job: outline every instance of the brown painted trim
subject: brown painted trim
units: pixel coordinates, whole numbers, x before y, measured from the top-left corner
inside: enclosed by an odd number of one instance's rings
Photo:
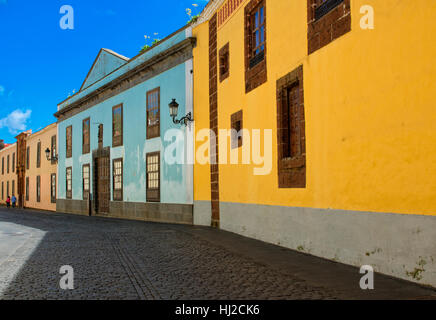
[[[220,82],[224,81],[226,79],[230,76],[230,58],[229,43],[228,43],[222,47],[219,52],[219,66]]]
[[[123,146],[123,136],[124,136],[123,132],[124,128],[123,124],[124,120],[123,111],[123,104],[121,104],[114,106],[112,109],[112,147],[116,147]],[[115,120],[114,113],[115,109],[119,109],[117,108],[121,108],[121,133],[119,137],[115,137],[114,135],[115,129]]]
[[[217,15],[216,12],[209,22],[209,108],[210,128],[215,134],[215,139],[211,139],[210,144],[210,157],[211,193],[212,227],[219,227],[220,223],[219,187],[219,169],[218,160],[219,156],[218,135],[218,75],[217,60],[218,56],[217,47]]]

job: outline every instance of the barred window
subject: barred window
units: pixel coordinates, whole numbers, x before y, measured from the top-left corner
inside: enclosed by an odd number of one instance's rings
[[[83,195],[83,200],[89,200],[90,188],[90,166],[88,163],[87,165],[83,165],[82,169]]]
[[[147,169],[147,201],[152,202],[160,202],[160,153],[160,152],[147,154],[147,161],[146,165]]]
[[[15,153],[13,153],[12,156],[12,171],[14,174],[15,170]]]
[[[123,159],[117,159],[113,160],[113,200],[116,201],[123,201]]]
[[[72,199],[72,168],[70,167],[66,169],[66,198],[68,199]]]
[[[123,144],[123,104],[113,107],[113,122],[112,129],[113,129],[112,136],[113,134],[112,141],[112,146],[115,147],[122,146]]]
[[[147,93],[147,139],[155,138],[160,136],[160,88],[157,88],[148,92]]]

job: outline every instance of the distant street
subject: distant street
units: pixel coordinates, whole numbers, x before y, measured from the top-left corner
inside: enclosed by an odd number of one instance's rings
[[[436,292],[407,282],[377,275],[375,281],[376,291],[364,291],[359,288],[360,276],[357,269],[242,237],[219,230],[197,227],[160,224],[19,210],[10,210],[0,207],[0,299],[143,299],[147,300],[162,299],[362,299],[425,299],[436,298]],[[59,288],[60,268],[66,264],[74,268],[74,290],[63,290]]]

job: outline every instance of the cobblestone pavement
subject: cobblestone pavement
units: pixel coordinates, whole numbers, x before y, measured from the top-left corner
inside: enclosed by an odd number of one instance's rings
[[[4,246],[0,248],[0,299],[125,299],[129,300],[144,299],[187,299],[330,299],[347,298],[347,292],[340,288],[310,281],[297,272],[293,273],[273,266],[249,255],[216,243],[217,238],[233,237],[233,235],[213,229],[98,218],[19,210],[10,211],[0,208],[0,240],[10,245],[10,252],[6,253]],[[59,289],[60,269],[64,264],[74,267],[74,290],[63,290]],[[417,287],[413,297],[429,297],[434,291]],[[269,245],[252,240],[243,240],[253,242],[259,248]],[[289,249],[282,254],[293,254]],[[214,235],[209,238],[204,234]]]

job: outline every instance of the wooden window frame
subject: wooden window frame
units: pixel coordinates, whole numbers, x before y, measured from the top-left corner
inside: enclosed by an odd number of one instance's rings
[[[250,92],[266,82],[267,80],[267,9],[265,0],[251,0],[245,7],[244,35],[245,57],[245,85],[246,93]],[[253,40],[253,34],[258,31],[253,22],[255,13],[259,11],[262,6],[264,9],[264,21],[259,27],[264,27],[264,41],[259,46],[264,46],[264,50],[254,56],[253,55],[258,46],[254,47]]]
[[[72,125],[71,125],[67,127],[66,128],[66,158],[70,158],[72,157],[73,141],[73,134]]]
[[[2,200],[6,199],[4,197],[4,183],[2,180],[1,184],[2,188],[1,193],[2,191]]]
[[[30,147],[29,145],[26,149],[26,169],[29,170],[30,168]]]
[[[123,173],[124,167],[123,158],[119,158],[117,159],[113,159],[112,164],[112,173],[113,171],[112,177],[113,197],[113,201],[123,201]],[[121,189],[117,189],[115,186],[115,179],[117,175],[116,174],[115,169],[116,171],[115,164],[118,162],[122,163],[121,164],[121,175],[120,173],[121,181]]]
[[[308,12],[308,55],[326,46],[340,37],[351,31],[351,0],[307,0]]]
[[[303,66],[301,66],[277,81],[277,122],[278,172],[279,188],[306,188],[306,141],[305,122],[304,95]],[[297,90],[298,96],[298,111],[294,114],[297,118],[294,124],[295,133],[298,137],[296,142],[294,142],[297,147],[297,153],[291,154],[293,140],[291,132],[291,118],[289,100],[289,90]]]
[[[89,154],[90,152],[90,135],[91,125],[90,116],[82,121],[82,154]],[[85,128],[86,130],[86,124],[88,121],[88,127],[86,132]]]
[[[15,180],[12,180],[12,191],[11,195],[14,196],[15,196]]]
[[[15,164],[16,158],[16,154],[15,151],[12,155],[12,173],[15,173]]]
[[[4,161],[4,157],[2,157],[2,175],[6,174],[5,173],[4,167],[5,167]]]
[[[56,164],[57,150],[57,135],[55,135],[51,137],[51,165]]]
[[[146,198],[147,202],[155,202],[157,203],[161,201],[161,165],[160,152],[154,152],[150,153],[147,153],[146,158]],[[158,188],[149,188],[149,173],[158,173],[158,184],[159,184]],[[149,172],[148,167],[149,169],[149,158],[154,157],[157,156],[158,160],[157,164],[158,166],[158,171],[155,171]]]
[[[234,149],[242,147],[243,143],[243,111],[241,110],[231,115],[231,127],[232,131],[231,136],[231,145],[232,149]],[[239,122],[239,126],[238,128],[238,124]]]
[[[112,109],[112,147],[116,147],[123,146],[123,104],[121,104],[114,106]],[[114,113],[116,109],[117,109],[120,108],[121,110],[121,130],[120,135],[116,136],[115,135],[115,118]]]
[[[7,155],[7,160],[6,163],[7,161],[6,171],[8,175],[10,172],[10,155]]]
[[[10,191],[9,187],[10,185],[9,181],[8,180],[6,183],[7,187],[6,192],[6,196],[10,196],[9,190]]]
[[[36,168],[40,168],[41,166],[41,144],[40,140],[37,144],[37,149],[36,164]]]
[[[41,201],[41,176],[38,175],[36,178],[36,202],[40,203]]]
[[[57,180],[56,173],[52,173],[50,177],[50,183],[51,203],[56,203],[57,191]],[[54,181],[54,185],[53,182],[53,180]],[[54,177],[54,180],[53,179]]]
[[[91,189],[91,171],[90,164],[84,164],[82,167],[82,196],[83,200],[89,200]],[[85,178],[85,168],[89,169],[88,170],[88,182],[86,185]],[[85,187],[87,184],[88,190],[85,189]]]
[[[72,167],[67,167],[66,170],[66,198],[68,199],[72,199],[72,192],[73,188],[72,183],[73,178]],[[71,190],[68,189],[69,185],[68,184],[68,171],[72,172],[71,173]]]
[[[229,43],[228,43],[222,47],[219,52],[219,64],[220,78],[220,82],[221,82],[228,78],[230,74],[230,60]]]
[[[151,90],[146,93],[146,133],[147,139],[151,139],[160,137],[160,125],[161,121],[160,114],[160,87]],[[149,117],[150,108],[149,101],[149,97],[154,94],[157,93],[158,97],[157,115],[158,119],[158,123],[154,125],[149,125],[150,118]]]
[[[26,201],[29,201],[30,194],[29,196],[30,190],[30,178],[28,177],[26,177],[26,187],[25,185],[26,190],[25,190],[26,192],[25,197]]]

